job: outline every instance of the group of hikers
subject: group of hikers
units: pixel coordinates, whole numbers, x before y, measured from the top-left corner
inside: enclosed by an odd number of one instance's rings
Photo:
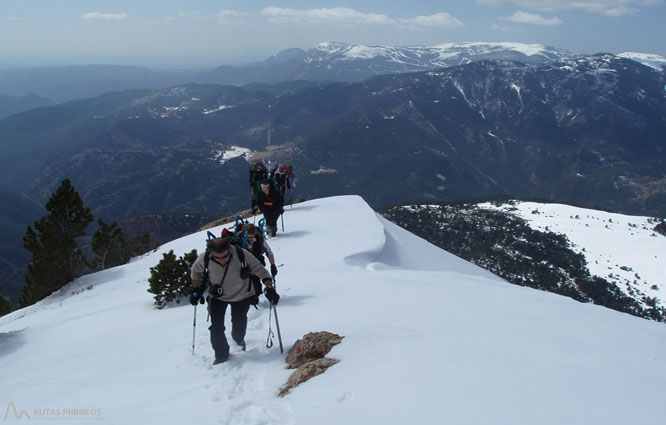
[[[244,352],[246,348],[245,337],[247,326],[247,316],[250,306],[258,304],[263,285],[263,292],[272,306],[276,305],[280,298],[275,288],[275,277],[278,271],[274,255],[265,236],[275,237],[277,233],[277,220],[284,211],[284,199],[286,190],[293,187],[293,167],[281,163],[269,172],[263,163],[257,162],[250,169],[250,185],[252,189],[252,200],[251,209],[254,216],[259,209],[264,216],[266,226],[265,233],[253,223],[238,223],[233,233],[225,229],[219,237],[208,239],[206,251],[198,256],[191,268],[191,276],[193,292],[189,299],[192,305],[203,304],[207,300],[211,324],[209,328],[212,347],[215,353],[214,365],[227,361],[229,357],[230,347],[225,335],[225,316],[228,305],[231,309],[232,339]],[[266,263],[264,255],[269,259],[270,272],[265,268]],[[207,289],[209,295],[204,300],[204,293]]]
[[[261,162],[256,162],[250,169],[249,184],[253,191],[251,209],[254,215],[258,208],[265,217],[267,229],[267,234],[274,238],[277,232],[277,220],[284,211],[284,199],[287,189],[291,190],[293,185],[293,176],[292,167],[286,164],[282,164],[275,167],[269,173],[265,165]]]

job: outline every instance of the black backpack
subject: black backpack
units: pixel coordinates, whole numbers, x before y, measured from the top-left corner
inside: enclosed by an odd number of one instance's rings
[[[254,189],[258,189],[259,182],[268,178],[268,174],[265,166],[261,163],[257,163],[253,165],[255,166],[250,167],[249,172],[249,180],[250,186]]]

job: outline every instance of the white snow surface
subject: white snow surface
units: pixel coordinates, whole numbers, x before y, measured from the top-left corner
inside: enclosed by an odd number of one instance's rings
[[[219,161],[222,165],[231,159],[238,157],[246,157],[251,154],[251,150],[249,149],[237,146],[230,146],[230,149],[223,151],[213,151],[213,161]]]
[[[198,310],[195,355],[191,353],[193,307],[188,304],[157,311],[147,290],[149,271],[171,249],[178,255],[204,247],[205,232],[195,233],[167,244],[129,264],[82,277],[40,303],[0,318],[0,415],[7,409],[9,423],[16,421],[11,405],[35,419],[58,419],[57,423],[158,424],[397,424],[590,425],[663,424],[666,413],[666,326],[538,290],[515,286],[432,245],[376,215],[360,197],[350,196],[313,200],[288,208],[284,216],[285,231],[270,241],[280,267],[276,285],[282,297],[278,309],[285,354],[265,346],[269,315],[265,300],[249,313],[246,353],[233,346],[231,361],[214,367],[204,308]],[[275,394],[292,372],[283,368],[287,350],[306,332],[324,330],[346,337],[328,355],[342,361],[279,399]],[[64,409],[96,409],[72,418]]]
[[[461,43],[444,43],[434,46],[445,51],[449,50],[472,49],[480,53],[497,49],[512,50],[522,53],[528,56],[536,55],[544,53],[547,49],[542,44],[532,44],[509,42],[465,42]]]
[[[626,52],[618,54],[618,57],[629,59],[639,62],[645,65],[661,71],[666,67],[666,57],[661,55],[633,52]]]
[[[656,218],[650,217],[624,215],[560,204],[547,204],[531,202],[516,202],[512,205],[506,204],[498,207],[489,203],[481,204],[481,208],[498,209],[512,213],[526,220],[533,229],[541,231],[549,231],[565,235],[572,244],[571,248],[585,257],[591,274],[615,283],[621,290],[630,295],[630,290],[659,300],[662,306],[666,305],[666,237],[653,231],[658,222]]]

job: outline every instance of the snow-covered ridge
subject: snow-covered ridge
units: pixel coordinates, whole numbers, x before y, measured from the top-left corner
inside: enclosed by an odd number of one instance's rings
[[[508,42],[467,42],[463,43],[443,43],[432,47],[445,51],[460,51],[471,50],[478,54],[481,53],[487,53],[498,50],[511,50],[519,52],[527,56],[540,55],[547,53],[551,53],[558,50],[552,48],[548,48],[540,44],[531,44]]]
[[[632,52],[625,52],[617,55],[619,57],[636,61],[645,65],[661,71],[666,67],[666,56],[663,56],[655,54],[651,54]]]
[[[470,424],[555,425],[581,423],[592,425],[661,424],[666,411],[662,398],[666,387],[666,326],[555,295],[513,285],[434,246],[377,216],[360,197],[347,196],[309,201],[286,209],[284,232],[270,242],[280,267],[276,285],[282,297],[278,307],[281,330],[286,349],[308,331],[327,330],[346,336],[328,355],[342,361],[280,399],[275,394],[290,374],[278,349],[265,348],[269,314],[265,303],[249,313],[246,353],[233,345],[230,362],[213,367],[204,307],[198,310],[195,355],[191,354],[193,308],[189,305],[155,311],[148,288],[149,271],[169,249],[179,255],[204,246],[204,231],[171,242],[127,265],[86,276],[34,306],[0,318],[0,395],[0,410],[11,405],[37,419],[57,419],[58,423],[161,424],[208,423],[287,425],[357,423],[361,417],[383,425],[422,424]],[[88,410],[85,417],[64,416],[64,409]]]
[[[451,65],[450,61],[454,59],[462,60],[474,56],[496,55],[508,52],[520,53],[526,57],[540,57],[547,60],[568,59],[576,56],[560,49],[551,48],[538,44],[530,44],[506,42],[476,42],[454,43],[443,43],[431,46],[377,46],[352,45],[336,42],[325,42],[315,46],[310,52],[317,53],[318,60],[323,60],[328,57],[336,57],[342,60],[364,60],[382,58],[402,62],[407,58],[412,62],[416,60],[428,61],[441,66]]]

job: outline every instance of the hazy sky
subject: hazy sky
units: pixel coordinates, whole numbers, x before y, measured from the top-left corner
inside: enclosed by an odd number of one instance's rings
[[[663,0],[466,0],[354,1],[290,0],[266,1],[162,0],[158,1],[122,0],[0,0],[0,68],[23,66],[101,63],[191,67],[241,63],[263,59],[288,47],[307,48],[324,41],[382,45],[431,45],[446,42],[477,41],[511,41],[549,45],[580,53],[633,51],[666,55],[666,5]]]

